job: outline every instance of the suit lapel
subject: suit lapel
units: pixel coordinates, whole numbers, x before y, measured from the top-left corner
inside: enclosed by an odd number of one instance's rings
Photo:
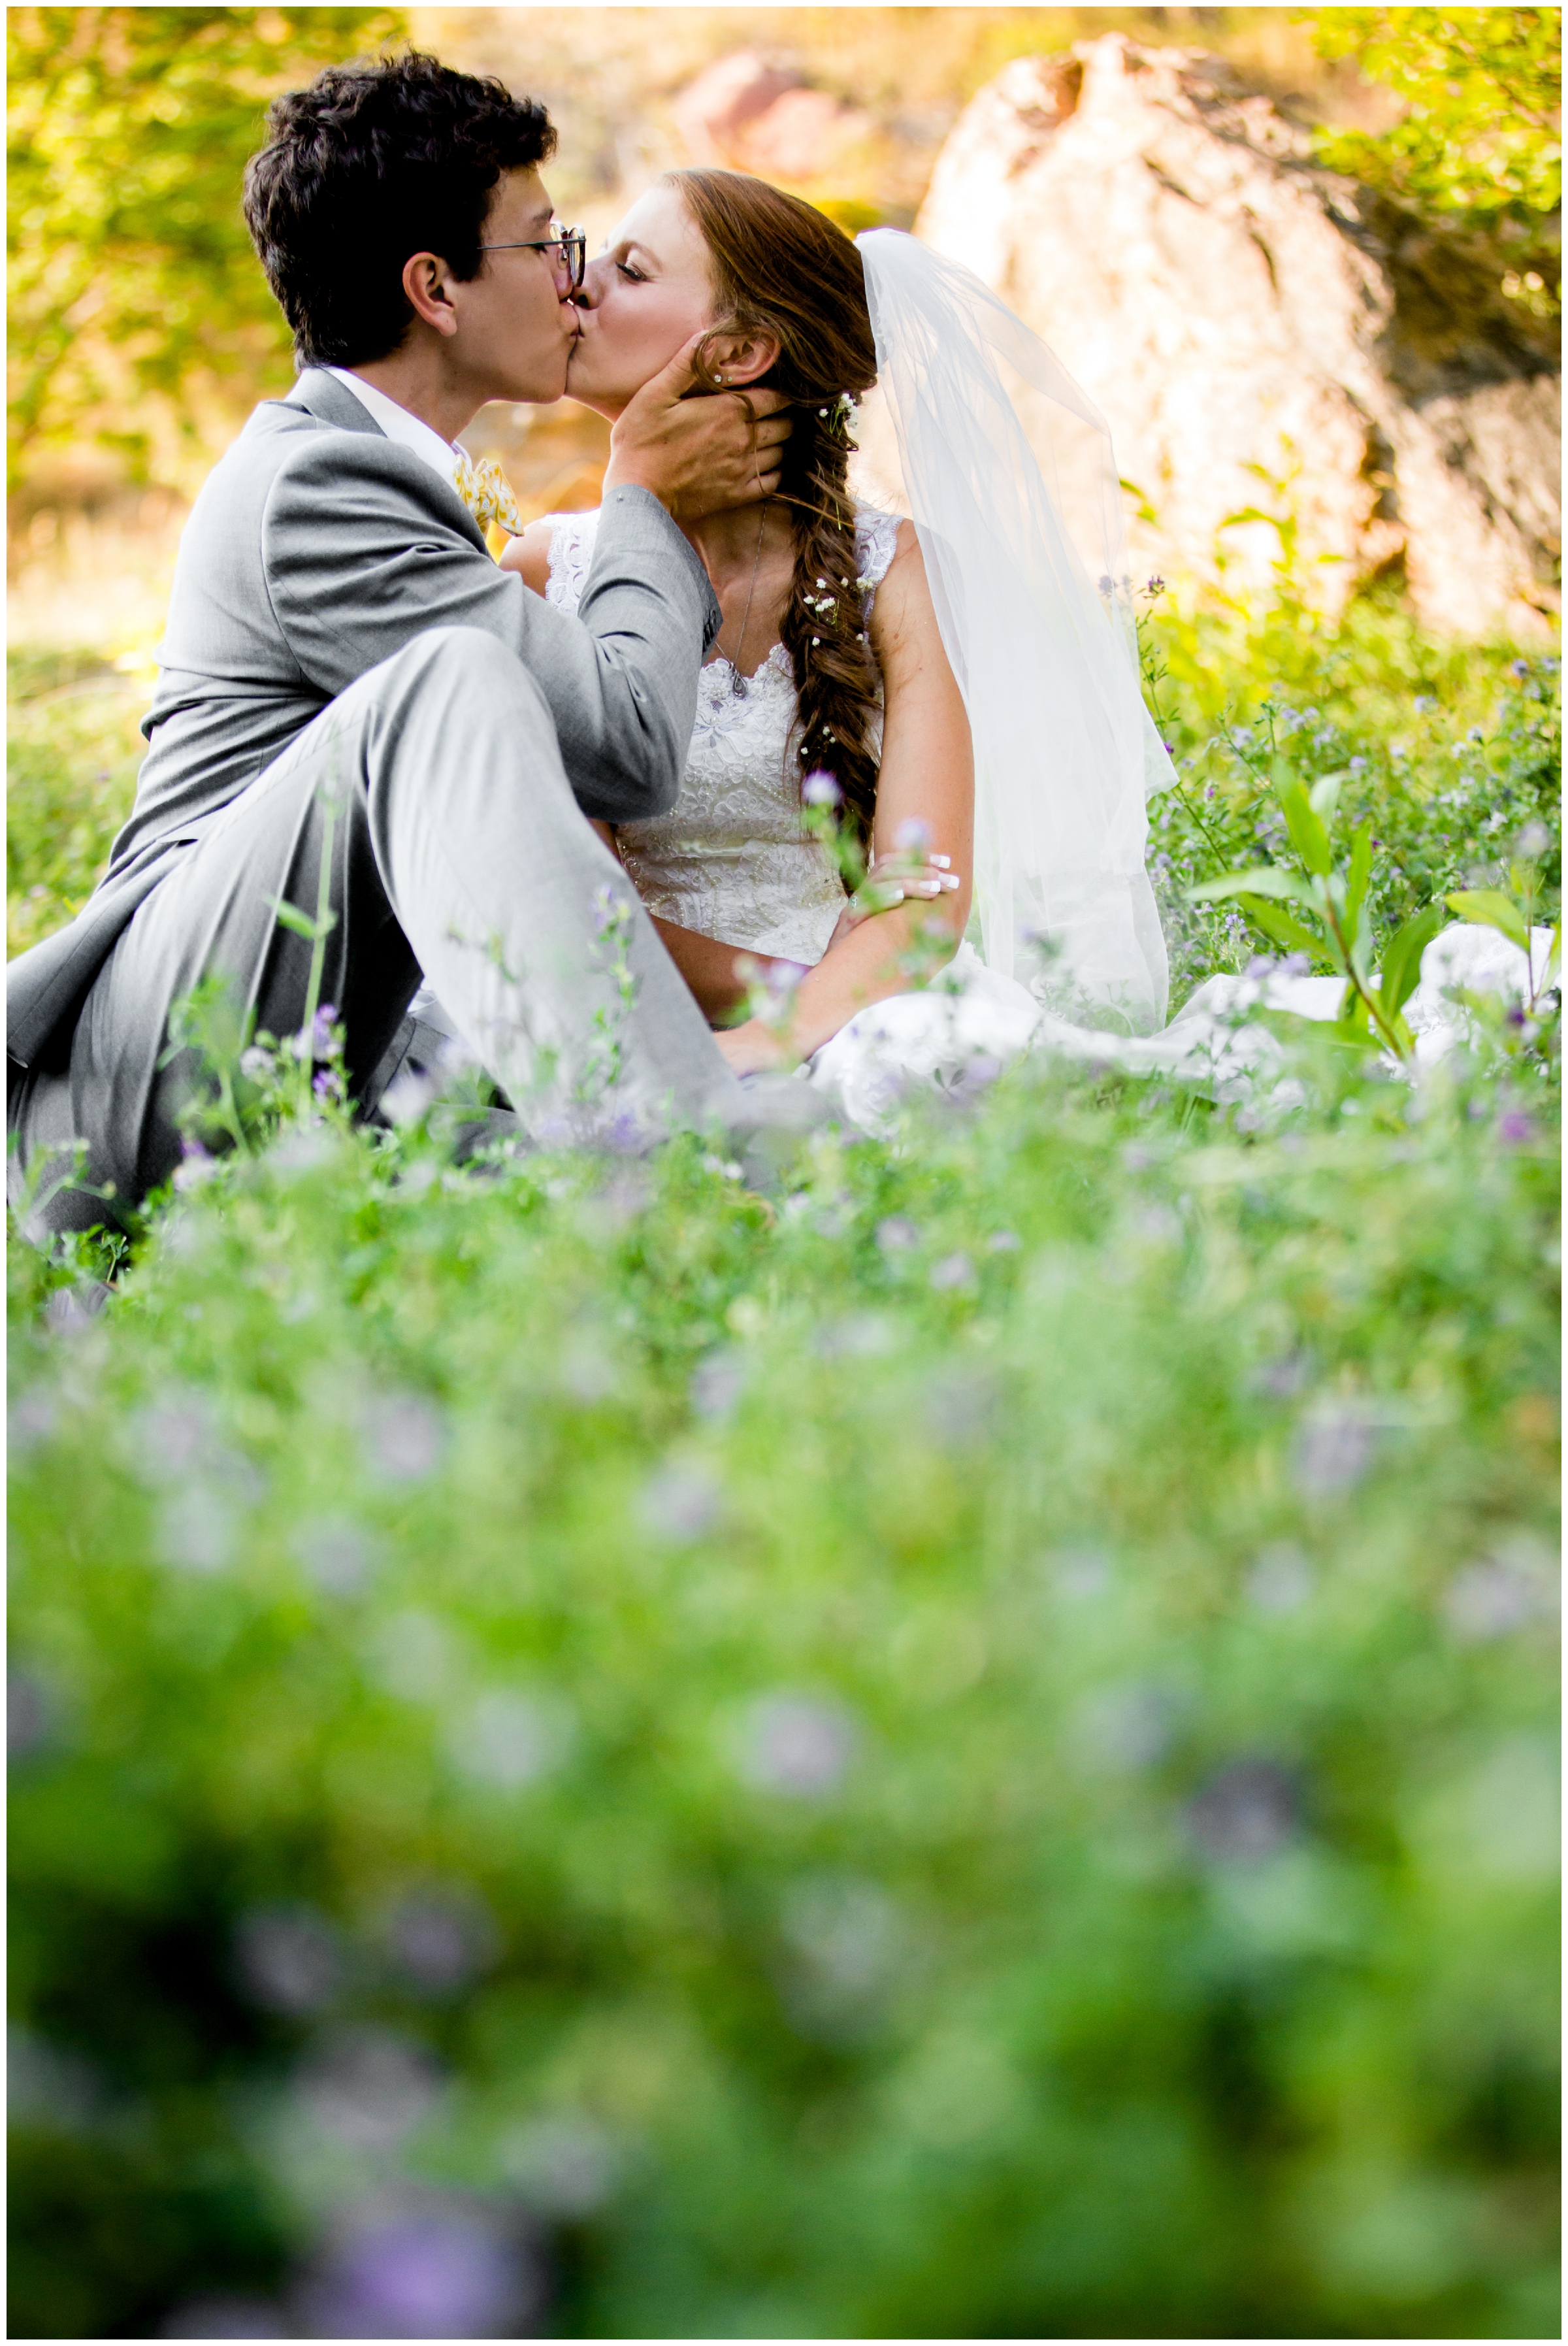
[[[324,368],[301,369],[293,393],[287,402],[272,403],[294,406],[335,427],[389,438],[355,394]],[[480,550],[489,555],[484,533],[454,487],[443,484],[466,532]],[[438,479],[433,471],[425,466],[433,485]]]

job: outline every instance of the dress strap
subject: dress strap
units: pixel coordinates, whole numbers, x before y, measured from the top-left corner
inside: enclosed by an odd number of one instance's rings
[[[865,590],[864,611],[869,619],[874,600],[874,590],[885,576],[895,554],[901,517],[862,504],[856,509],[856,537],[860,576]]]
[[[595,545],[598,515],[596,509],[585,512],[552,514],[541,517],[552,526],[545,601],[574,614],[581,600]]]

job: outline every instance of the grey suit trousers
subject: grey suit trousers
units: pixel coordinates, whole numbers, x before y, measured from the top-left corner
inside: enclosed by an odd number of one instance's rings
[[[199,1075],[185,1056],[166,1067],[169,1010],[206,976],[221,973],[256,1026],[284,1037],[303,1022],[311,946],[277,921],[270,898],[315,912],[331,805],[331,898],[337,919],[327,943],[323,994],[343,1020],[351,1090],[365,1104],[423,973],[530,1129],[542,1137],[647,1143],[671,1129],[740,1121],[744,1097],[621,868],[591,829],[571,792],[545,695],[514,653],[479,628],[433,628],[351,685],[187,847],[134,915],[87,994],[65,1069],[30,1068],[10,1105],[15,1164],[26,1166],[36,1229],[67,1230],[113,1216],[97,1196],[68,1184],[47,1195],[77,1143],[86,1146],[85,1181],[134,1201],[168,1177],[181,1157],[178,1115]]]

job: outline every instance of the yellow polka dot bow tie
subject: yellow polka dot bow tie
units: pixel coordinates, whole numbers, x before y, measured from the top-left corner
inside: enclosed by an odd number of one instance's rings
[[[512,536],[522,535],[524,525],[513,492],[497,460],[484,457],[476,464],[460,451],[455,460],[453,480],[455,490],[483,530],[494,526]]]

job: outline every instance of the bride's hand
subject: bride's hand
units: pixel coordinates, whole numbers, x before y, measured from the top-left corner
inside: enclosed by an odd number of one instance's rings
[[[959,875],[952,872],[949,856],[914,853],[905,848],[877,856],[861,885],[846,903],[829,942],[828,952],[865,920],[905,902],[934,903],[961,886]]]
[[[782,1038],[759,1019],[752,1018],[735,1027],[715,1030],[714,1042],[737,1076],[789,1066],[793,1062]]]

